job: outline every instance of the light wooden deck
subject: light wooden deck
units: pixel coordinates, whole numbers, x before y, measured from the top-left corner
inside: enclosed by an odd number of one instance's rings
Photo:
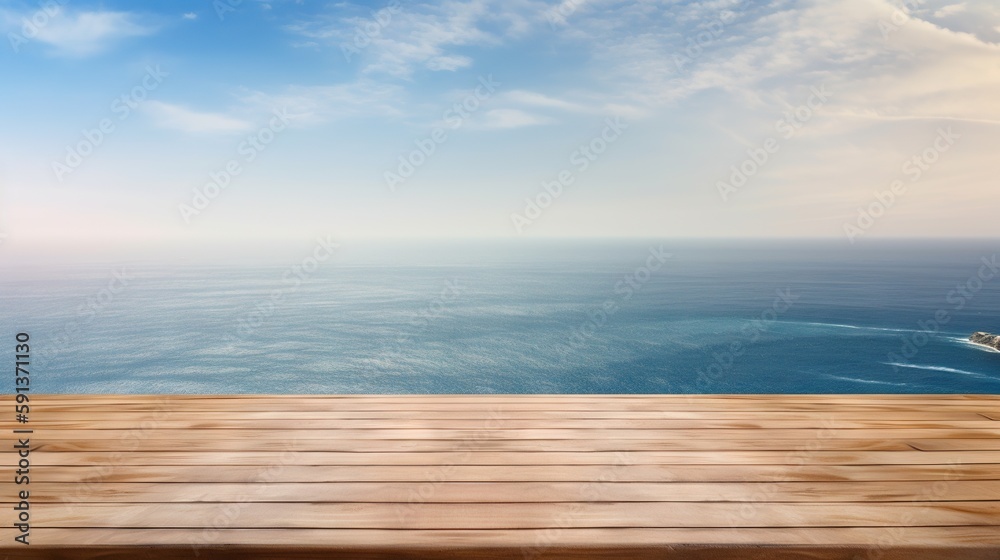
[[[53,558],[513,558],[846,559],[1000,559],[1000,396],[785,395],[717,396],[32,396],[30,425],[0,422],[4,434],[0,559]],[[31,485],[12,484],[17,456],[11,452],[12,429],[31,428]],[[14,543],[14,492],[31,490],[30,546]]]

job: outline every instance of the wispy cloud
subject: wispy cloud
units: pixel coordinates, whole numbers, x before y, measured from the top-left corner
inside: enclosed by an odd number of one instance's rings
[[[494,109],[485,112],[481,119],[473,120],[470,124],[470,128],[487,129],[510,129],[549,124],[555,121],[552,118],[516,109]]]
[[[963,3],[953,4],[945,6],[941,8],[934,12],[934,16],[938,18],[942,18],[950,16],[956,14],[961,13],[966,11],[967,5]]]
[[[241,96],[241,102],[247,110],[265,113],[280,109],[287,114],[293,124],[299,126],[317,125],[341,118],[377,115],[384,116],[397,116],[401,114],[400,107],[402,103],[402,89],[398,86],[382,84],[363,79],[358,81],[343,84],[310,86],[290,86],[276,92],[254,91],[244,91]]]
[[[45,25],[39,26],[33,39],[50,46],[52,54],[68,57],[89,57],[104,52],[120,41],[126,38],[149,35],[157,31],[155,26],[143,22],[141,17],[135,13],[118,11],[80,11],[74,12],[58,7],[48,8]],[[32,17],[33,13],[23,13],[3,12],[4,20],[9,31],[18,32],[23,21]]]
[[[458,51],[464,48],[500,45],[506,39],[522,35],[532,26],[532,19],[539,19],[542,14],[533,2],[513,2],[501,3],[494,0],[452,0],[433,4],[405,4],[380,24],[368,13],[360,17],[332,15],[290,25],[286,29],[313,42],[321,42],[333,48],[357,49],[363,65],[362,72],[374,75],[385,75],[397,78],[409,78],[418,70],[441,71],[453,71],[471,66],[475,60],[467,53]],[[365,29],[376,29],[373,34]]]
[[[455,55],[443,55],[433,57],[426,60],[425,65],[426,68],[433,71],[453,71],[470,66],[473,62],[471,58],[467,56]]]
[[[253,124],[249,121],[218,113],[199,112],[180,106],[151,100],[144,103],[143,108],[154,120],[158,126],[190,133],[227,133],[242,132],[252,128]]]
[[[531,91],[521,90],[509,91],[498,96],[500,100],[510,103],[575,112],[592,112],[593,108],[577,102],[570,101]]]
[[[595,85],[605,81],[608,102],[626,102],[657,108],[676,106],[703,92],[722,92],[747,109],[781,111],[801,97],[803,89],[823,83],[836,93],[830,111],[897,117],[934,115],[944,117],[994,120],[1000,117],[1000,107],[974,92],[993,89],[1000,80],[1000,45],[923,18],[935,12],[945,15],[964,13],[966,4],[953,4],[900,16],[898,6],[887,0],[844,0],[834,5],[827,2],[778,0],[766,5],[726,0],[663,7],[631,6],[614,14],[578,12],[563,35],[591,53]],[[985,102],[968,103],[971,98]],[[981,20],[987,14],[976,12]]]

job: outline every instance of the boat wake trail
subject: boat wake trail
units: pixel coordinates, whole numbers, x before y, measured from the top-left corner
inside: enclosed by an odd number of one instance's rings
[[[828,374],[827,377],[845,381],[870,384],[875,384],[896,386],[903,387],[910,387],[914,385],[908,383],[892,382],[886,381],[862,379]]]
[[[980,373],[963,370],[942,366],[937,366],[910,364],[894,362],[882,362],[883,364],[897,367],[933,371],[937,371],[967,375],[980,378],[995,379],[991,377]]]

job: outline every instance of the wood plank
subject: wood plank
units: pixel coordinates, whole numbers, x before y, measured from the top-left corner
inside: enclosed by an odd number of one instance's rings
[[[674,420],[664,429],[699,430],[723,429],[728,430],[785,430],[790,429],[835,430],[865,429],[872,430],[917,429],[987,430],[996,435],[1000,435],[1000,423],[987,419],[977,420],[906,421],[884,420],[831,420],[817,417],[809,420],[719,420],[715,419],[693,420]],[[485,422],[473,429],[456,429],[438,428],[444,432],[463,439],[485,430],[499,434],[510,432],[523,433],[542,433],[560,428],[549,429],[537,428],[505,429],[501,421]],[[430,431],[434,429],[417,427],[397,428],[390,424],[382,428],[368,428],[360,429],[344,428],[339,432],[345,439],[363,435],[375,435],[394,438],[404,437],[416,429]],[[322,429],[329,422],[325,420],[302,420],[296,423],[303,429]],[[145,424],[137,424],[131,427],[122,426],[121,429],[151,431],[157,429],[155,421]],[[621,434],[609,429],[606,437],[614,437]],[[12,430],[18,426],[11,425]]]
[[[281,559],[286,560],[379,560],[396,559],[419,560],[525,560],[525,553],[555,560],[581,560],[661,559],[668,556],[671,560],[823,560],[851,560],[877,554],[880,560],[954,560],[956,553],[961,553],[962,560],[996,560],[996,549],[988,547],[959,547],[944,545],[916,545],[898,544],[885,551],[876,544],[851,546],[795,545],[726,545],[700,544],[628,546],[595,545],[567,547],[555,545],[536,552],[532,548],[478,547],[463,543],[474,542],[478,535],[477,531],[465,531],[466,535],[452,535],[453,541],[437,547],[385,547],[374,545],[346,546],[330,543],[314,546],[299,546],[289,547],[264,543],[256,545],[176,545],[149,547],[141,545],[123,546],[82,546],[34,547],[18,556],[19,560],[62,558],[77,560],[134,560],[138,549],[145,560],[189,560],[194,557],[215,560]]]
[[[572,503],[395,503],[309,503],[305,504],[237,502],[200,505],[188,503],[124,504],[98,504],[92,503],[54,504],[38,509],[33,516],[35,527],[81,527],[132,528],[155,527],[190,528],[211,527],[217,517],[225,515],[231,528],[500,529],[649,527],[653,528],[767,527],[950,526],[980,525],[1000,527],[1000,502],[958,501],[939,507],[928,507],[923,504],[892,502],[873,504],[855,502],[850,504],[778,503],[763,502],[751,504],[704,502],[665,503],[661,502],[625,503],[576,502]]]
[[[1000,544],[1000,533],[992,526],[962,526],[922,527],[860,527],[842,528],[820,527],[798,528],[619,528],[615,529],[593,528],[579,529],[565,528],[557,532],[542,532],[534,530],[421,530],[409,531],[366,529],[319,530],[315,529],[223,529],[207,534],[195,534],[185,529],[160,529],[36,528],[38,541],[57,544],[104,545],[111,546],[141,543],[153,546],[176,544],[185,546],[188,559],[192,556],[191,544],[208,545],[264,544],[321,546],[325,545],[387,547],[396,549],[427,548],[458,540],[491,546],[543,548],[561,546],[621,546],[621,542],[637,545],[711,544],[758,545],[765,542],[780,545],[808,544],[834,546],[867,546],[897,542],[924,546],[944,543],[967,550],[988,547],[994,551],[991,560],[996,558],[996,546]],[[2,527],[0,531],[1,542],[10,542],[11,528]]]
[[[910,481],[994,480],[1000,477],[1000,465],[995,463],[979,464],[897,465],[830,465],[676,464],[508,465],[498,469],[495,465],[477,465],[459,462],[424,465],[307,465],[283,464],[270,454],[252,456],[229,463],[221,458],[217,461],[198,455],[193,463],[182,460],[183,453],[177,452],[176,460],[160,466],[138,466],[114,461],[75,466],[39,467],[37,479],[49,482],[80,482],[85,489],[101,483],[124,482],[185,483],[190,482],[312,482],[447,481],[480,482],[563,481],[592,482],[606,480],[625,482],[734,482],[829,481]]]
[[[716,482],[710,483],[666,482],[662,483],[630,482],[373,482],[319,483],[272,482],[259,486],[243,483],[207,483],[195,482],[176,485],[155,483],[105,483],[77,493],[76,483],[35,482],[30,486],[33,503],[62,503],[68,497],[79,503],[216,502],[235,502],[250,496],[254,502],[341,502],[408,503],[413,500],[438,503],[485,502],[576,502],[585,496],[593,502],[693,502],[702,501],[725,502],[922,502],[1000,500],[1000,471],[996,480],[950,480],[936,489],[926,481],[759,482]],[[10,501],[13,494],[0,492],[0,500]]]
[[[167,428],[98,430],[85,428],[77,429],[45,429],[34,427],[37,438],[47,440],[113,440],[128,437],[135,432],[140,432],[143,439],[261,439],[366,441],[389,440],[434,440],[449,441],[471,439],[489,439],[494,441],[555,440],[591,440],[596,439],[674,441],[692,439],[673,435],[675,430],[663,429],[541,428],[517,428],[495,427],[476,429],[418,428],[394,428],[337,429],[265,428],[232,430],[224,428]],[[796,438],[777,438],[795,441],[837,440],[871,441],[892,436],[896,440],[896,430],[880,430],[881,438],[863,438],[852,432],[841,433],[839,438],[832,437],[833,429],[807,429],[798,430]],[[719,435],[716,430],[697,431],[685,429],[685,433],[709,436],[714,440],[732,441],[731,434],[740,431],[761,434],[757,428],[732,428]],[[1000,440],[1000,431],[985,429],[964,431],[985,438]]]
[[[547,419],[538,417],[523,419],[516,416],[508,417],[506,411],[500,410],[490,414],[468,419],[464,423],[481,425],[485,421],[491,420],[498,423],[517,422],[523,424],[545,422],[568,425],[589,424],[622,427],[645,427],[652,428],[668,426],[675,420],[703,420],[707,419],[756,421],[803,420],[816,420],[817,410],[789,411],[742,411],[720,410],[686,411],[659,411],[651,418],[635,418],[633,414],[625,418],[592,418],[588,417],[566,418],[553,415]],[[970,410],[946,410],[922,411],[917,409],[888,411],[875,409],[850,411],[830,410],[820,412],[821,418],[829,422],[876,420],[887,421],[934,420],[997,421],[987,417],[987,413]],[[377,418],[341,418],[339,412],[301,411],[248,410],[240,412],[240,418],[244,423],[265,421],[287,426],[302,421],[327,421],[330,428],[336,422],[358,427],[383,425],[394,420],[392,416]],[[114,427],[149,420],[149,414],[106,415],[91,411],[58,412],[58,421]],[[193,412],[173,414],[154,420],[161,425],[179,425],[194,423],[234,420],[230,412]],[[456,423],[456,418],[436,419],[417,414],[399,417],[407,422],[427,422],[431,425],[446,426]],[[36,408],[37,419],[33,423],[46,423],[54,413],[47,408]],[[7,421],[6,425],[13,427],[15,423]]]
[[[556,450],[535,452],[490,450],[488,444],[478,448],[479,441],[471,437],[457,441],[451,451],[410,452],[402,448],[397,452],[368,452],[328,451],[335,443],[319,440],[287,440],[218,439],[212,440],[184,439],[133,439],[124,444],[122,440],[52,441],[42,440],[37,443],[39,452],[88,451],[106,451],[151,452],[181,449],[203,454],[216,451],[256,451],[295,456],[289,460],[302,464],[311,461],[322,461],[314,464],[377,465],[396,464],[430,465],[459,463],[493,465],[544,464],[609,464],[622,459],[623,454],[627,454],[627,460],[637,464],[785,464],[803,462],[811,464],[868,464],[891,465],[914,464],[940,464],[950,461],[965,463],[1000,463],[1000,451],[954,451],[946,455],[915,450],[903,451],[844,451],[823,449],[823,440],[816,440],[815,445],[793,450],[739,450],[707,449],[692,451],[651,451],[629,448],[613,451],[564,451]]]
[[[555,408],[539,407],[514,409],[490,404],[470,404],[463,407],[437,408],[421,410],[407,409],[404,404],[385,410],[354,410],[321,405],[299,405],[276,403],[262,403],[257,406],[167,406],[134,404],[91,406],[56,406],[36,403],[36,411],[47,416],[58,414],[77,420],[144,420],[154,417],[170,419],[178,416],[211,419],[231,419],[234,413],[286,417],[287,413],[323,419],[354,419],[451,420],[455,419],[478,420],[499,417],[516,420],[559,419],[597,419],[654,420],[685,413],[706,414],[715,412],[732,413],[803,412],[824,414],[877,413],[913,414],[933,406],[936,412],[970,412],[982,415],[984,419],[997,421],[999,407],[980,405],[934,405],[925,403],[903,406],[897,405],[861,406],[841,404],[781,404],[749,406],[732,405],[680,406],[661,405],[651,410],[637,410],[627,411],[583,405],[579,408]]]
[[[841,440],[875,440],[879,439],[912,440],[955,439],[960,440],[977,439],[1000,440],[1000,432],[994,429],[983,428],[973,429],[924,428],[910,429],[902,427],[891,429],[851,429],[781,428],[767,430],[768,439],[804,440],[813,441],[821,436],[824,441]],[[656,439],[662,441],[687,440],[691,439],[725,441],[761,441],[761,432],[756,429],[737,428],[725,429],[667,429],[656,430]],[[228,434],[233,437],[241,437],[254,429],[265,435],[267,431],[286,429],[264,425],[256,426],[252,423],[242,427],[214,426],[206,429],[229,430]],[[158,433],[158,427],[137,425],[130,428],[110,429],[119,438],[143,437],[147,434]],[[42,437],[49,437],[58,430],[68,430],[71,426],[50,429],[32,424],[35,433]],[[327,428],[304,428],[299,425],[296,430],[306,433],[321,433]],[[421,430],[426,428],[408,428],[392,424],[393,429],[408,430]],[[456,430],[478,430],[475,426],[455,426]],[[192,426],[190,433],[203,428]],[[81,430],[100,429],[81,426]]]
[[[513,439],[515,434],[504,434],[504,439],[476,438],[437,439],[413,437],[405,439],[342,439],[332,436],[325,438],[304,434],[274,432],[270,435],[248,435],[260,446],[265,444],[271,449],[293,448],[299,451],[331,451],[369,453],[453,451],[473,446],[478,451],[575,451],[579,452],[600,451],[794,451],[817,449],[828,451],[910,451],[915,448],[903,440],[875,439],[769,439],[762,434],[756,439],[635,439],[628,437],[612,438],[595,434],[591,438],[582,433],[568,435],[563,439]],[[39,451],[54,452],[71,446],[95,449],[144,449],[126,436],[105,433],[100,437],[61,437],[46,432],[43,437],[36,439]],[[232,436],[208,435],[199,432],[184,438],[163,434],[150,434],[143,437],[143,446],[162,448],[193,437],[205,439],[221,444],[224,448],[239,447],[244,439]],[[955,445],[950,449],[987,450],[1000,450],[1000,440],[983,439],[945,441],[988,442],[984,444]]]
[[[141,430],[178,429],[255,429],[348,430],[391,429],[405,430],[428,429],[453,430],[512,429],[576,429],[639,430],[646,429],[670,431],[685,430],[708,434],[707,430],[752,430],[774,419],[734,419],[729,426],[702,427],[692,426],[696,419],[674,420],[655,419],[577,418],[556,417],[527,419],[506,417],[459,419],[421,418],[352,419],[330,418],[290,419],[271,419],[235,418],[230,413],[228,418],[194,419],[188,415],[160,418],[147,417],[124,420],[105,418],[97,420],[83,419],[33,420],[31,427],[40,430]],[[769,430],[880,430],[948,430],[952,427],[906,427],[905,422],[918,423],[920,420],[855,419],[813,415],[811,422],[785,427],[768,427]],[[975,416],[966,418],[977,424],[959,424],[960,428],[987,431],[1000,437],[1000,422]],[[877,427],[856,427],[858,422],[880,421]],[[0,429],[17,429],[25,427],[9,423]],[[954,419],[938,421],[952,423]]]
[[[416,413],[453,414],[460,413],[474,418],[489,414],[522,415],[528,417],[535,415],[569,414],[582,417],[593,415],[616,414],[620,417],[632,416],[621,413],[644,413],[653,417],[662,417],[665,412],[700,412],[723,411],[769,412],[765,407],[744,407],[724,405],[679,407],[667,407],[654,403],[627,403],[620,406],[596,403],[446,403],[439,405],[417,402],[393,404],[389,403],[326,403],[304,404],[260,402],[249,409],[258,411],[334,413],[374,417],[401,415],[412,416]],[[234,412],[248,409],[235,403],[175,405],[135,404],[116,410],[110,410],[115,405],[108,403],[100,406],[56,409],[54,405],[44,405],[41,401],[35,406],[52,408],[52,412],[85,412],[100,416],[140,412],[157,413]],[[995,421],[1000,405],[971,404],[958,406],[938,406],[931,402],[921,403],[916,402],[904,407],[851,407],[844,410],[895,412],[915,411],[921,408],[933,408],[941,412],[968,411],[991,415]],[[775,403],[773,412],[834,412],[840,405],[836,403],[802,405]]]
[[[907,439],[906,444],[914,448],[923,451],[973,451],[971,450],[983,451],[1000,450],[1000,441],[993,438],[974,439],[953,438],[949,439]]]
[[[182,438],[172,434],[149,433],[142,436],[145,445],[128,445],[134,451],[199,438],[222,444],[224,448],[259,449],[261,444],[266,444],[272,449],[293,449],[301,451],[361,452],[445,452],[474,447],[476,451],[569,452],[614,451],[796,451],[814,449],[829,451],[910,451],[914,449],[907,441],[884,439],[841,439],[819,440],[815,437],[808,439],[773,439],[763,442],[747,439],[684,439],[634,439],[630,437],[612,438],[574,434],[563,439],[489,439],[485,437],[476,439],[448,439],[420,438],[416,435],[406,439],[340,439],[335,434],[322,439],[313,433],[251,432],[248,437],[253,443],[231,432],[225,436],[213,431],[199,431]],[[45,431],[41,437],[35,436],[39,456],[48,461],[53,454],[73,453],[61,449],[71,446],[88,449],[118,449],[124,434],[112,432],[96,438],[63,438]],[[966,449],[1000,450],[998,444],[979,446],[970,444]],[[979,441],[975,440],[943,440],[948,441]],[[656,436],[648,433],[647,438]]]

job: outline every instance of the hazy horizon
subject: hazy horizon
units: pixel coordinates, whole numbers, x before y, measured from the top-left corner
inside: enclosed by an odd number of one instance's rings
[[[495,263],[501,261],[530,261],[539,254],[548,258],[607,248],[625,253],[642,252],[651,247],[662,246],[666,249],[702,250],[706,257],[739,250],[765,251],[787,249],[811,251],[821,254],[863,257],[870,254],[885,254],[895,249],[905,252],[952,250],[977,251],[982,255],[994,254],[1000,246],[1000,238],[877,238],[853,245],[836,238],[678,238],[630,237],[434,238],[336,238],[332,236],[313,236],[299,239],[235,240],[225,243],[145,243],[82,248],[70,245],[33,245],[26,247],[11,245],[0,250],[0,264],[14,270],[19,267],[29,272],[37,268],[65,267],[69,270],[80,267],[113,269],[119,266],[187,265],[220,267],[229,266],[287,266],[297,262],[319,248],[331,248],[327,264],[334,267],[364,264],[436,265],[459,262],[466,265]]]

